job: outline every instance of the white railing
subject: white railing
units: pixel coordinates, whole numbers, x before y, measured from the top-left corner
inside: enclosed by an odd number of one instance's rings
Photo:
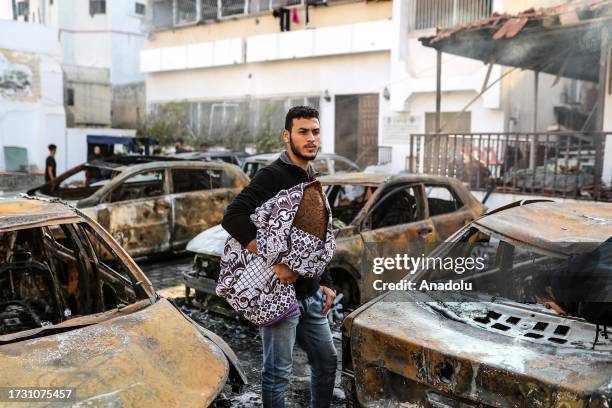
[[[440,27],[441,28],[449,27],[458,24],[464,24],[490,16],[492,12],[492,6],[493,0],[409,0],[410,31]]]
[[[150,25],[152,29],[160,29],[193,25],[206,21],[215,20],[219,20],[271,11],[283,7],[295,7],[304,6],[304,0],[151,0],[151,4],[149,18]]]

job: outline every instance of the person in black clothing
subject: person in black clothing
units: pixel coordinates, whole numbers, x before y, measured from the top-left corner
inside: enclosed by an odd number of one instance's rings
[[[311,367],[311,407],[329,407],[332,398],[337,360],[337,354],[326,315],[332,306],[335,295],[331,278],[328,270],[320,277],[309,278],[300,276],[283,263],[272,266],[280,282],[293,284],[299,304],[301,315],[284,320],[274,325],[260,328],[263,345],[262,394],[264,407],[284,407],[285,392],[289,384],[292,367],[292,351],[295,342],[306,351]],[[223,228],[243,246],[251,252],[256,253],[256,228],[250,218],[255,209],[284,189],[288,189],[300,183],[314,180],[316,173],[310,161],[316,158],[320,145],[320,129],[317,109],[298,105],[287,112],[282,138],[286,145],[286,151],[270,165],[259,170],[246,188],[228,206],[222,222]]]
[[[56,162],[54,158],[57,150],[57,145],[53,144],[48,145],[49,155],[46,159],[45,168],[45,182],[54,182],[56,177]],[[52,184],[52,190],[56,187]]]

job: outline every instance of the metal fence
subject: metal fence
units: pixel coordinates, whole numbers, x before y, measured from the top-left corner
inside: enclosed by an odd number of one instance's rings
[[[391,163],[392,159],[392,147],[390,146],[378,146],[378,164],[381,165]]]
[[[550,132],[546,133],[464,133],[442,134],[410,134],[410,152],[407,163],[408,170],[412,173],[423,173],[456,177],[468,184],[473,190],[486,190],[495,185],[496,191],[526,194],[535,194],[562,197],[584,198],[612,200],[612,195],[605,191],[601,180],[606,137],[612,133],[600,132]]]
[[[492,12],[492,8],[493,0],[409,0],[410,29],[411,31],[438,27],[443,28],[452,26],[458,24],[464,24],[490,16]]]
[[[305,5],[305,0],[150,0],[150,6],[147,12],[147,27],[152,30],[193,25],[210,20],[220,20],[271,11],[283,7],[296,7]]]

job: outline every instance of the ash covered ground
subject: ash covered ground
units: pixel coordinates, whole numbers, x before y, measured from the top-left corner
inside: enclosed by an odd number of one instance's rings
[[[245,322],[239,321],[234,318],[210,311],[199,302],[194,301],[190,304],[185,301],[182,287],[182,272],[191,268],[192,257],[183,257],[174,259],[140,263],[142,270],[149,278],[157,290],[166,291],[170,290],[183,311],[198,323],[217,334],[227,342],[237,355],[248,378],[249,384],[238,394],[234,394],[228,385],[218,400],[217,405],[221,407],[256,407],[261,406],[261,373],[262,353],[261,340],[258,328]],[[295,345],[293,371],[290,387],[286,397],[287,407],[307,407],[309,402],[310,370],[305,352]],[[340,385],[340,373],[341,361],[339,360],[332,407],[345,407],[345,397]],[[340,360],[341,354],[341,346],[339,328],[335,323],[333,329],[336,348]]]

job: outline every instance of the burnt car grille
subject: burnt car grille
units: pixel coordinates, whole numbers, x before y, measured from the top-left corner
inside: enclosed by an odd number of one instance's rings
[[[591,349],[595,340],[596,326],[580,319],[553,315],[538,305],[517,306],[505,304],[483,302],[449,303],[433,303],[426,303],[431,309],[452,319],[485,329],[489,331],[542,344],[554,345],[560,347],[568,347],[584,349]],[[603,327],[600,327],[600,335],[597,342],[596,351],[612,351],[612,333],[603,336]]]

